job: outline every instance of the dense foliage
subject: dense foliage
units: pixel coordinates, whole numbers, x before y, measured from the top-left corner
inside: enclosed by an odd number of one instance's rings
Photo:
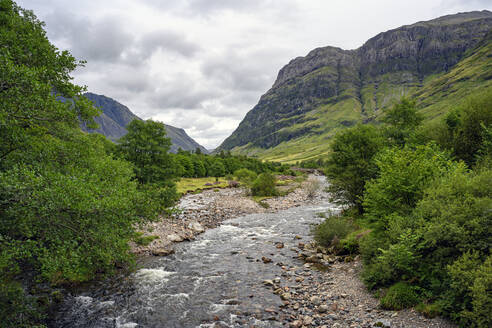
[[[265,172],[260,174],[253,182],[251,188],[251,192],[253,196],[275,196],[279,194],[276,188],[276,180],[273,174],[269,172]]]
[[[339,199],[352,205],[356,206],[361,214],[363,209],[362,204],[362,198],[364,191],[366,181],[376,176],[377,172],[377,167],[372,159],[382,147],[382,139],[381,134],[375,127],[368,125],[358,125],[354,127],[347,129],[335,136],[332,145],[332,153],[329,159],[325,172],[330,181],[330,191]]]
[[[80,65],[67,51],[59,52],[47,39],[41,22],[30,12],[22,9],[10,0],[0,0],[0,277],[0,327],[34,327],[41,324],[43,308],[39,292],[31,292],[38,282],[48,282],[53,286],[90,280],[98,274],[109,272],[117,265],[130,261],[128,242],[134,235],[134,226],[156,217],[163,208],[162,203],[151,201],[156,197],[148,197],[146,188],[140,188],[134,174],[134,167],[129,162],[114,158],[111,154],[113,147],[103,136],[83,134],[79,128],[80,119],[91,125],[91,118],[99,112],[81,94],[84,89],[71,83],[70,72]],[[59,94],[73,101],[62,102],[57,99]]]
[[[465,327],[490,327],[492,323],[490,316],[492,309],[492,269],[490,252],[492,244],[492,137],[492,92],[479,97],[467,99],[441,122],[430,127],[420,128],[421,119],[412,102],[405,99],[387,112],[380,127],[363,130],[359,126],[343,132],[332,141],[333,153],[329,161],[328,172],[337,191],[352,205],[359,205],[352,200],[360,196],[363,215],[359,215],[357,223],[368,231],[358,240],[350,239],[356,227],[346,230],[352,221],[343,224],[336,221],[350,216],[330,217],[316,229],[316,239],[323,243],[332,243],[334,234],[347,235],[341,245],[356,241],[364,262],[363,280],[370,289],[380,289],[382,307],[397,310],[414,305],[426,315],[444,314]],[[374,145],[369,153],[365,153],[355,145]],[[345,180],[340,182],[335,173],[346,171]],[[357,180],[358,189],[352,188]],[[376,139],[381,134],[385,139]]]

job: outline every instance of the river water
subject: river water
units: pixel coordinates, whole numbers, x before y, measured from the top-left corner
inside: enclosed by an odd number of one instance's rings
[[[303,264],[292,249],[301,241],[306,243],[310,238],[310,225],[321,222],[316,213],[337,210],[325,197],[321,197],[314,204],[297,207],[275,213],[247,215],[225,221],[221,226],[207,231],[192,241],[175,245],[175,254],[165,257],[151,257],[144,259],[134,274],[113,279],[82,293],[67,298],[50,327],[97,328],[143,328],[204,327],[282,327],[281,323],[264,310],[277,308],[282,305],[280,298],[262,284],[264,280],[281,276],[283,270],[281,266],[302,271]],[[263,263],[262,257],[272,258],[272,263]],[[282,241],[286,247],[279,249],[274,245]]]

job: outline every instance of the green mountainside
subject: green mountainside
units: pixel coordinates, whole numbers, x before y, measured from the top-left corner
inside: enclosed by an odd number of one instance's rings
[[[140,118],[131,112],[128,107],[125,106],[111,98],[101,95],[91,93],[87,93],[83,95],[91,100],[96,107],[100,108],[102,112],[100,116],[94,119],[99,126],[99,128],[94,130],[89,130],[83,124],[82,129],[87,132],[94,133],[99,133],[114,141],[117,140],[127,133],[126,127],[132,120],[136,119],[140,120]],[[186,150],[194,151],[198,146],[204,154],[209,152],[190,137],[187,134],[184,129],[175,127],[170,125],[165,125],[166,129],[167,135],[171,140],[172,144],[170,152],[176,153],[179,148]]]
[[[450,105],[456,105],[463,97],[492,87],[492,11],[479,11],[445,16],[429,21],[416,23],[378,34],[356,50],[345,50],[333,47],[326,47],[313,50],[305,57],[298,57],[281,69],[272,88],[260,98],[259,102],[247,115],[230,137],[225,140],[219,149],[257,156],[264,159],[288,162],[293,162],[322,156],[329,151],[329,140],[337,130],[357,124],[376,121],[382,110],[404,96],[414,97],[427,120],[435,119],[447,111]]]

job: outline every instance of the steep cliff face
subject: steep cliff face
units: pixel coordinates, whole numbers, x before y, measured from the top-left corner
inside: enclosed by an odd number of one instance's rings
[[[129,108],[111,98],[101,95],[91,93],[87,93],[83,95],[91,100],[96,107],[100,108],[102,112],[100,116],[94,119],[99,126],[99,128],[94,130],[88,130],[85,126],[81,126],[84,131],[92,133],[99,133],[104,135],[111,140],[116,141],[127,133],[126,127],[132,120],[136,119],[140,120],[140,118],[131,112]],[[166,125],[167,136],[171,139],[172,145],[170,151],[175,153],[179,149],[194,151],[199,147],[203,153],[209,152],[190,137],[187,134],[182,128],[177,128],[173,126]]]
[[[380,109],[386,107],[394,100],[423,88],[428,79],[440,74],[445,74],[473,50],[492,28],[492,12],[482,11],[445,16],[429,21],[416,23],[378,34],[358,49],[349,51],[333,47],[318,48],[310,52],[307,56],[294,59],[279,72],[277,79],[271,89],[261,97],[260,101],[247,115],[230,137],[223,142],[219,149],[242,149],[246,147],[259,151],[277,146],[283,143],[308,136],[325,135],[328,139],[334,129],[373,120],[379,115]]]

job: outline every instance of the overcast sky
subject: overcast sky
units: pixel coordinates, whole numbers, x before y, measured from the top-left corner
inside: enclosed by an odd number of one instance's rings
[[[382,31],[452,13],[475,10],[492,9],[492,0],[223,0],[85,0],[79,1],[57,0],[17,0],[20,6],[33,10],[38,17],[45,22],[49,38],[58,48],[70,50],[75,57],[87,61],[86,66],[74,72],[75,82],[87,86],[90,92],[106,95],[129,107],[134,113],[144,119],[151,118],[185,129],[190,136],[207,148],[215,148],[234,130],[245,115],[272,85],[280,68],[296,57],[305,55],[314,48],[329,45],[349,49],[359,48],[367,39]]]

